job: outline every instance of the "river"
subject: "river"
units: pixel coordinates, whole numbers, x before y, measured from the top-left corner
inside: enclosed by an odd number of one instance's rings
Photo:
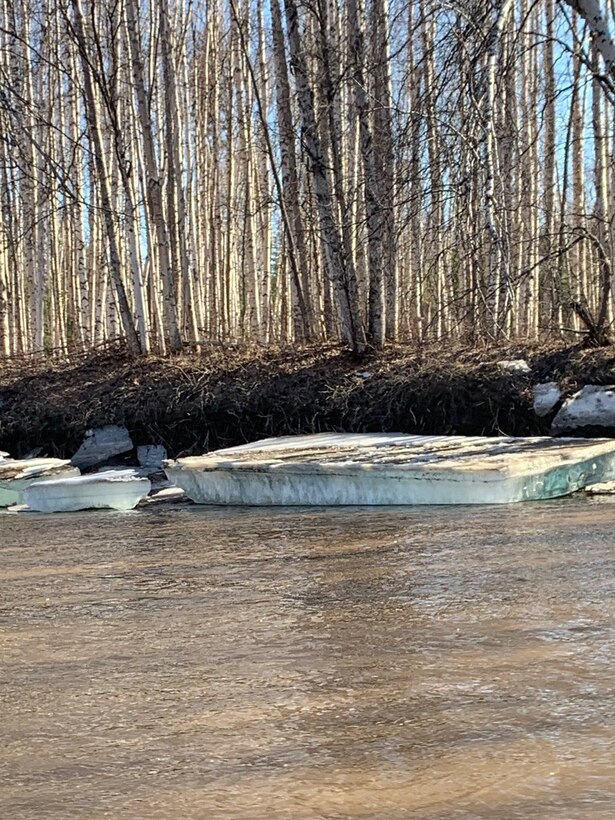
[[[129,513],[5,514],[0,515],[0,816],[6,820],[88,818],[155,819],[214,818],[384,818],[458,819],[613,818],[615,814],[615,508],[610,501],[576,499],[499,507],[317,509],[212,509],[167,505]]]

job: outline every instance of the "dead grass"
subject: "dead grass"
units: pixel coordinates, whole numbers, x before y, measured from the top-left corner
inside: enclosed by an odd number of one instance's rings
[[[163,443],[172,455],[196,453],[265,436],[326,431],[390,431],[450,434],[546,434],[549,420],[539,420],[532,411],[532,384],[555,379],[569,392],[586,383],[615,383],[615,347],[584,350],[579,346],[531,343],[474,348],[443,346],[415,347],[393,346],[357,361],[339,346],[268,349],[252,347],[214,347],[167,358],[152,356],[135,358],[123,351],[108,351],[75,361],[15,360],[0,363],[0,447],[20,456],[40,446],[47,455],[71,456],[89,427],[111,423],[126,424],[136,443]],[[497,360],[526,357],[534,371],[527,376],[512,376],[499,371]]]

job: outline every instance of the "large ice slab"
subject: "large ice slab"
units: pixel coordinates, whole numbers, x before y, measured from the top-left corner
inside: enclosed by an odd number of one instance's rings
[[[47,481],[39,483],[33,483],[23,492],[23,499],[31,510],[43,512],[67,512],[88,509],[102,509],[131,510],[149,493],[151,486],[149,479],[137,476],[133,470],[109,471],[82,476]]]
[[[133,443],[127,429],[122,425],[106,425],[102,427],[91,429],[87,431],[83,442],[78,450],[71,459],[72,464],[83,469],[102,463],[113,457],[129,451],[133,449]]]
[[[239,505],[381,505],[505,503],[551,498],[566,495],[591,484],[615,478],[615,440],[598,439],[511,438],[444,436],[414,436],[402,434],[318,434],[263,440],[202,455],[166,462],[165,469],[169,479],[197,503]]]
[[[55,458],[35,458],[22,460],[0,459],[0,507],[10,506],[21,502],[22,494],[31,483],[51,480],[59,477],[78,476],[80,472],[78,468],[71,466],[69,461]]]

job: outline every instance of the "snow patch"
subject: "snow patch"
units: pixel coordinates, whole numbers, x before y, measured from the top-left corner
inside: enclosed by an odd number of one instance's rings
[[[594,385],[589,385],[584,387],[570,398],[565,401],[552,423],[551,430],[552,434],[559,434],[563,432],[585,427],[599,427],[610,428],[615,427],[615,385],[602,386]]]
[[[531,368],[527,362],[521,358],[517,360],[502,360],[497,362],[498,367],[503,371],[511,374],[522,375],[531,373]]]

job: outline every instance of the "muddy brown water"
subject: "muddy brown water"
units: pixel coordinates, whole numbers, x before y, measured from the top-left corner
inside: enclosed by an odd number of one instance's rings
[[[583,499],[498,507],[277,510],[232,510],[168,507],[124,514],[0,515],[0,818],[387,818],[614,818],[615,810],[615,505]]]

